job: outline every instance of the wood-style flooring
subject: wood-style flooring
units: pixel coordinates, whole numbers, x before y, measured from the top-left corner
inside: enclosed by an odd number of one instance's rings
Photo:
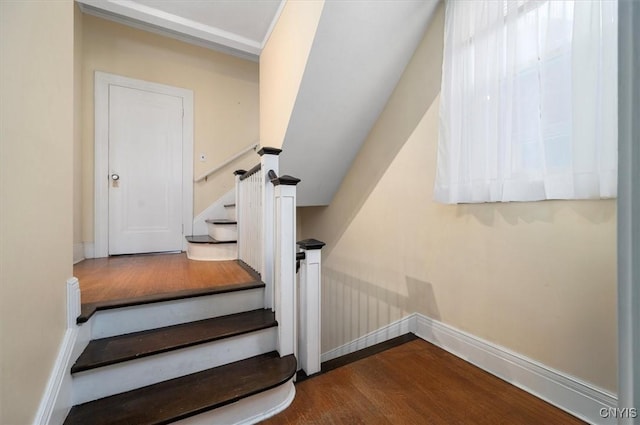
[[[78,318],[79,323],[86,322],[97,310],[191,297],[260,287],[264,286],[259,275],[238,261],[199,261],[189,260],[184,253],[174,254],[132,255],[84,260],[74,266],[74,274],[79,280],[81,296],[81,314]]]
[[[74,275],[79,279],[82,303],[93,303],[140,297],[187,290],[195,290],[252,282],[257,278],[235,261],[224,261],[214,262],[189,260],[184,253],[174,254],[116,256],[104,258],[84,260],[74,266]]]
[[[308,379],[296,384],[296,396],[289,409],[262,423],[266,425],[293,424],[307,425],[314,424],[428,424],[432,425],[471,424],[501,424],[520,425],[559,424],[568,425],[585,423],[561,410],[423,340],[417,339]]]

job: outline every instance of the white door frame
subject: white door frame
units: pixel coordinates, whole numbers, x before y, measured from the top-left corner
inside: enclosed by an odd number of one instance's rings
[[[640,83],[636,77],[636,71],[640,65],[637,34],[640,29],[640,4],[632,1],[620,1],[618,5],[618,136],[619,157],[618,164],[617,240],[618,272],[618,408],[623,409],[635,409],[635,415],[631,415],[628,410],[622,410],[618,420],[619,424],[640,424],[640,338],[640,166],[640,125],[637,119],[640,108]]]
[[[184,111],[183,126],[182,167],[183,171],[182,186],[182,213],[183,235],[188,235],[192,234],[193,215],[193,94],[191,90],[169,86],[102,72],[96,70],[94,87],[95,91],[94,103],[95,117],[95,146],[94,207],[94,256],[97,258],[109,256],[108,244],[109,240],[109,210],[108,206],[109,172],[109,85],[118,85],[182,98]],[[186,240],[183,239],[183,250],[186,250]]]

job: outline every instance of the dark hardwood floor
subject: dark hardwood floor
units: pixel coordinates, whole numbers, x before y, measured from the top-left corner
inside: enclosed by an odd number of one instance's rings
[[[205,262],[189,260],[183,252],[178,254],[133,255],[84,260],[74,266],[74,275],[80,280],[81,300],[83,304],[101,303],[188,290],[195,290],[253,282],[260,279],[234,261]]]
[[[329,371],[296,384],[296,396],[289,409],[262,423],[266,425],[287,424],[429,424],[433,425],[470,424],[532,424],[584,424],[580,420],[425,341],[417,339],[385,351]]]

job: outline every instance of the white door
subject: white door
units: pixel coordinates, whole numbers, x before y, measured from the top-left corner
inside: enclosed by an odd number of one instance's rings
[[[183,243],[182,214],[183,196],[182,192],[183,164],[183,98],[147,90],[111,84],[109,88],[108,125],[108,158],[109,176],[108,203],[109,255],[156,252],[181,251]]]

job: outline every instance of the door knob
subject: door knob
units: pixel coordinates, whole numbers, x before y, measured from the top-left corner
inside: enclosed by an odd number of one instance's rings
[[[119,178],[119,175],[114,173],[114,174],[111,175],[111,179],[115,181],[118,180],[119,180],[120,176]]]

